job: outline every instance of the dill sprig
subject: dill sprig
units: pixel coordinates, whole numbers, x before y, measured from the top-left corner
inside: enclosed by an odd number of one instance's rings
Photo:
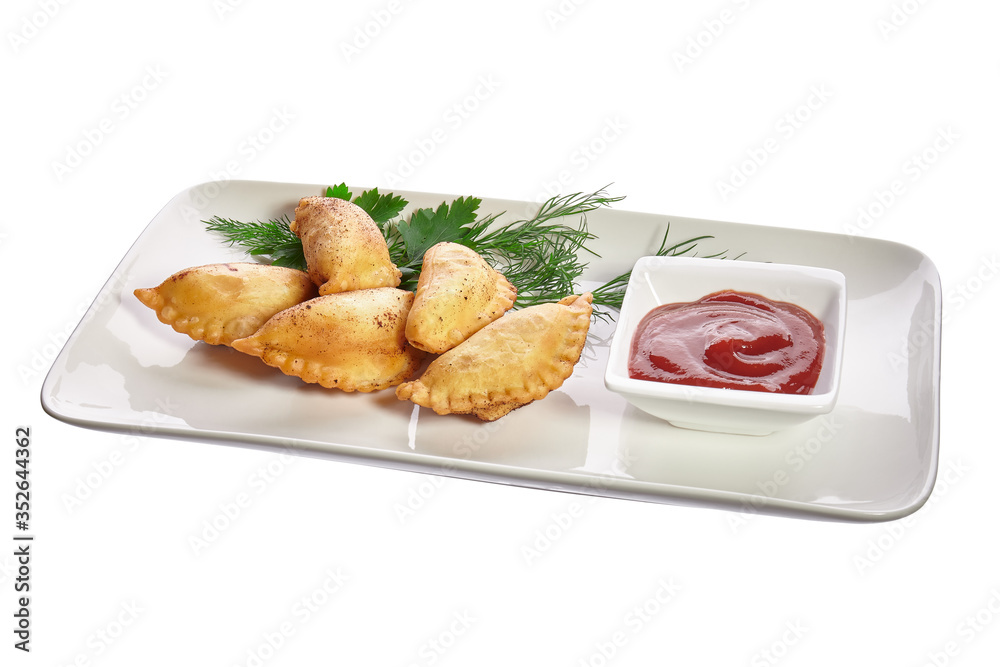
[[[259,258],[268,258],[269,263],[304,270],[306,264],[301,241],[290,228],[290,221],[287,216],[263,221],[244,222],[218,216],[204,221],[209,231],[222,235],[230,246],[239,245],[250,255]]]
[[[621,309],[625,292],[631,277],[631,271],[627,271],[608,281],[592,291],[595,306],[600,305],[602,309],[599,313],[595,307],[595,315],[603,318],[608,316],[606,308]],[[695,251],[699,242],[715,238],[711,235],[701,235],[689,238],[668,246],[670,234],[670,223],[668,222],[664,235],[658,248],[653,254],[657,256],[670,257],[687,255]],[[705,258],[716,258],[725,259],[727,251],[722,251],[711,254],[701,256]]]
[[[586,229],[586,213],[622,200],[624,196],[611,197],[602,189],[592,193],[578,193],[551,198],[542,204],[532,217],[493,226],[495,222],[502,214],[490,215],[476,221],[471,227],[470,237],[466,242],[517,287],[519,295],[514,306],[523,307],[558,300],[576,291],[578,279],[586,268],[585,254],[597,256],[586,244],[597,237]],[[557,220],[572,216],[581,216],[575,227]]]

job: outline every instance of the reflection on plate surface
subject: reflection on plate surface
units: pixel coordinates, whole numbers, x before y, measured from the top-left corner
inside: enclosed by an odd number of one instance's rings
[[[233,350],[195,342],[164,325],[132,296],[132,289],[155,285],[181,268],[247,258],[204,230],[201,220],[217,215],[254,221],[291,213],[300,197],[323,192],[325,185],[235,181],[197,185],[175,196],[152,221],[111,276],[54,363],[42,389],[42,404],[53,417],[89,428],[294,451],[332,459],[486,481],[646,501],[712,507],[774,515],[861,521],[893,520],[917,510],[931,493],[938,463],[941,292],[938,274],[928,258],[912,248],[879,240],[769,227],[608,210],[588,213],[588,228],[598,236],[583,287],[589,288],[631,268],[635,260],[654,251],[669,224],[672,239],[712,234],[698,246],[701,255],[724,251],[743,254],[739,261],[765,261],[833,268],[846,275],[849,299],[840,394],[832,413],[768,436],[728,435],[679,429],[637,410],[606,389],[603,380],[614,322],[594,321],[585,351],[571,378],[557,391],[491,425],[465,416],[442,416],[397,399],[391,389],[371,394],[349,394],[308,385]],[[520,218],[533,207],[527,202],[483,199],[482,212],[505,211]],[[436,206],[452,195],[400,192],[414,206]]]

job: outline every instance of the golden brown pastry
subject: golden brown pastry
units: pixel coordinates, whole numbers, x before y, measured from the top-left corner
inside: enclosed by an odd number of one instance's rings
[[[517,295],[516,288],[501,274],[494,269],[474,250],[457,243],[441,242],[428,249],[424,255],[414,303],[407,318],[406,335],[411,344],[420,349],[439,354],[452,348],[486,325],[498,318],[513,306]]]
[[[399,384],[413,375],[425,354],[409,345],[404,334],[406,316],[414,297],[413,292],[387,287],[352,291],[320,296],[292,307],[275,315],[254,334],[233,343],[235,349],[260,358],[267,364],[307,382],[348,391],[370,392]]]
[[[399,286],[402,274],[391,261],[386,241],[377,225],[363,209],[353,203],[334,197],[311,196],[301,199],[289,228],[301,239],[309,275],[319,287],[320,295],[370,288]]]
[[[277,312],[316,296],[316,287],[305,272],[289,268],[253,263],[219,263],[189,268],[173,274],[157,287],[136,289],[133,294],[145,305],[155,311],[159,320],[194,339],[217,345],[231,345],[232,341],[250,335]]]
[[[472,414],[485,421],[496,420],[517,408],[544,397],[559,386],[571,375],[584,347],[591,320],[592,294],[568,296],[557,303],[540,304],[506,314],[475,333],[465,341],[434,360],[420,378],[396,387],[396,397],[433,409],[438,414]]]

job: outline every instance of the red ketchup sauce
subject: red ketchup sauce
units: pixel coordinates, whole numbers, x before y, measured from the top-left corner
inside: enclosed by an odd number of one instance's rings
[[[710,294],[694,302],[666,304],[653,309],[641,320],[632,340],[628,372],[631,378],[678,384],[778,393],[809,394],[816,385],[821,369],[825,346],[823,323],[807,311],[791,303],[773,301],[759,295],[727,290]]]

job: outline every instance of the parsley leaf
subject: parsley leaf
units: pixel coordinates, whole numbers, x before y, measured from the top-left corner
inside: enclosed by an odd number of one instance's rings
[[[440,242],[447,241],[461,243],[468,236],[470,229],[465,226],[476,222],[476,213],[482,199],[471,197],[459,197],[450,204],[441,203],[436,210],[428,208],[417,209],[410,217],[409,221],[401,221],[396,227],[405,246],[407,265],[412,266],[420,264],[426,250]]]
[[[326,195],[328,197],[335,197],[347,201],[351,201],[351,193],[344,182],[339,185],[327,188]]]
[[[401,197],[390,194],[380,194],[377,187],[364,192],[353,200],[353,203],[366,211],[376,223],[381,224],[393,219],[407,206],[408,202]]]

